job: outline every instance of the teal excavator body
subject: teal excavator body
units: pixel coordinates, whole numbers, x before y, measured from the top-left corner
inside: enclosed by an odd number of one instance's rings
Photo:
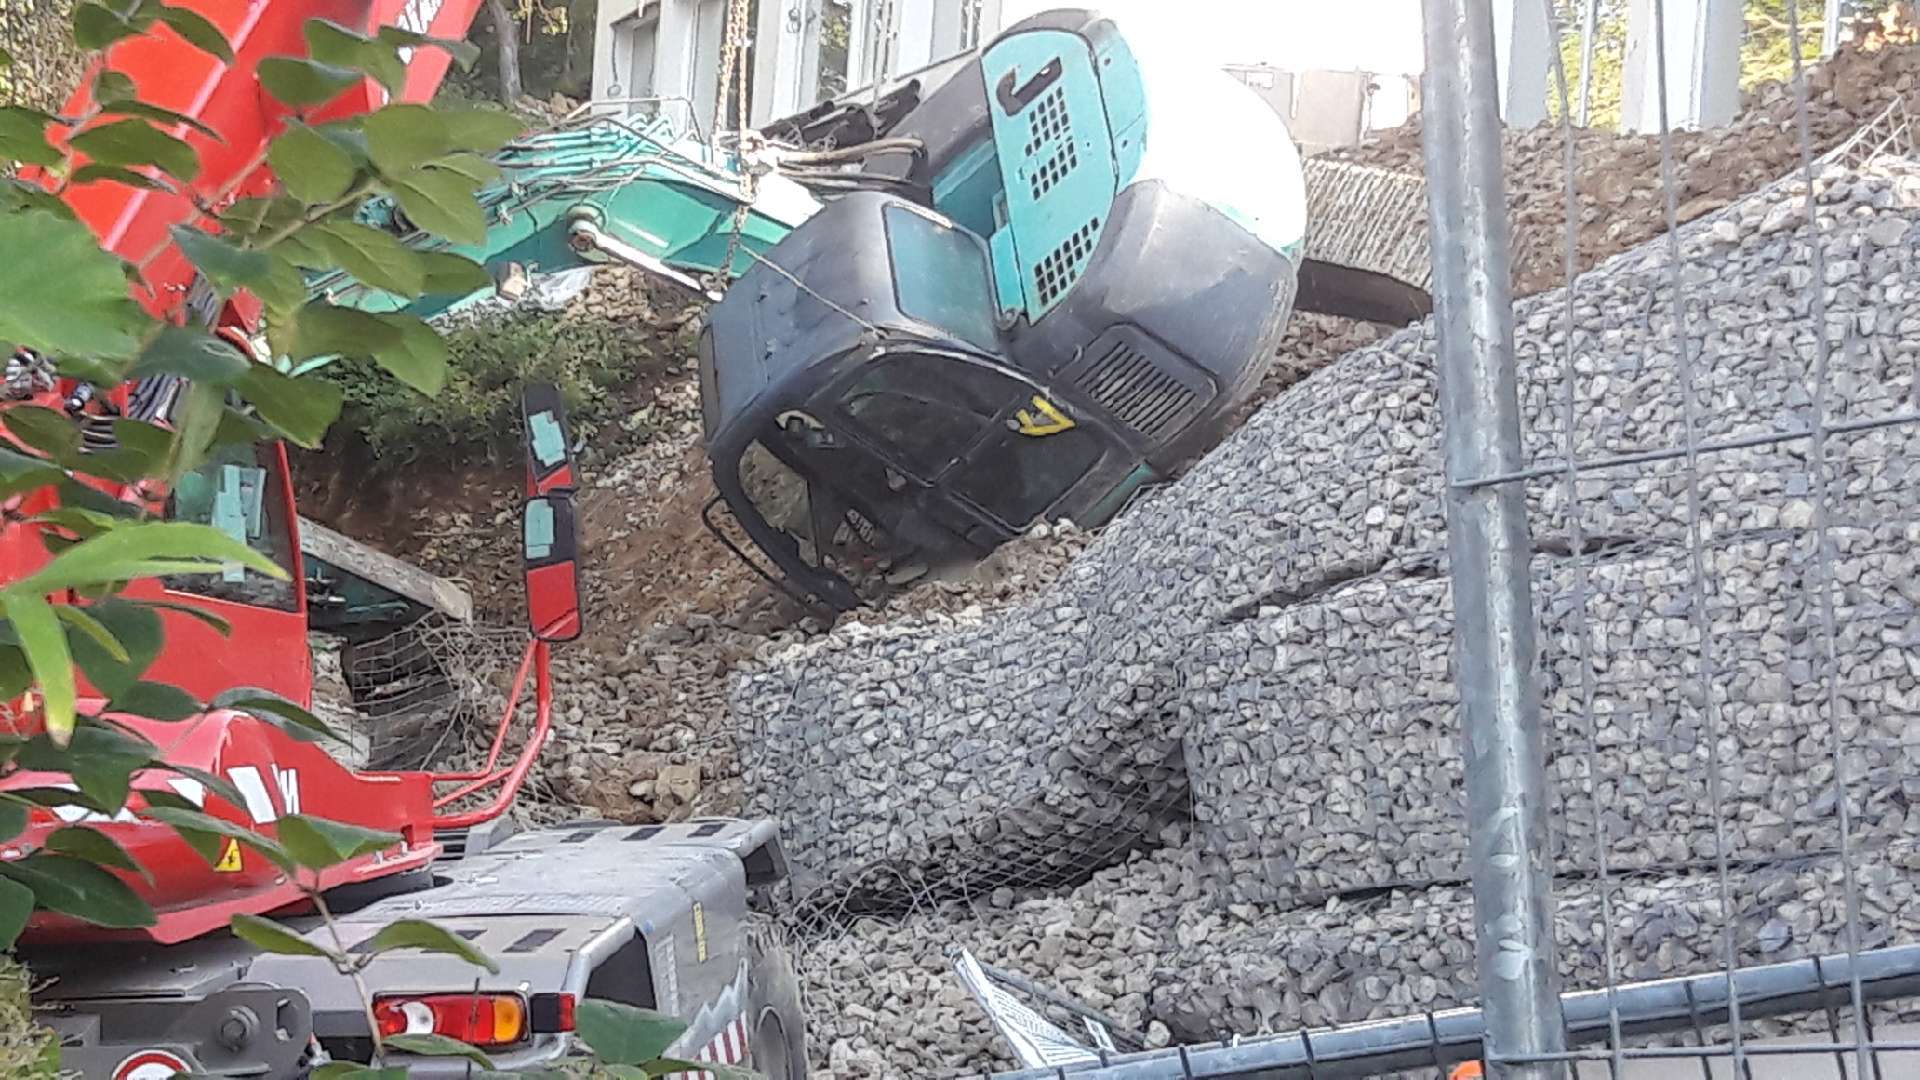
[[[1100,526],[1143,487],[1168,478],[1215,442],[1269,370],[1305,279],[1309,303],[1340,293],[1325,308],[1397,321],[1424,313],[1422,292],[1327,277],[1305,256],[1307,200],[1300,159],[1281,119],[1246,88],[1211,66],[1164,55],[1088,10],[1064,8],[1010,28],[936,89],[910,83],[864,104],[830,104],[721,147],[656,120],[587,115],[516,143],[497,160],[503,179],[481,193],[491,229],[484,244],[461,248],[412,232],[395,205],[376,201],[366,214],[421,246],[463,254],[489,267],[504,291],[529,276],[602,263],[630,264],[712,300],[697,359],[708,453],[718,494],[706,514],[715,537],[796,596],[844,610],[860,603],[851,569],[978,558],[1044,519]],[[489,294],[405,300],[341,280],[314,282],[341,302],[435,316],[455,313]]]

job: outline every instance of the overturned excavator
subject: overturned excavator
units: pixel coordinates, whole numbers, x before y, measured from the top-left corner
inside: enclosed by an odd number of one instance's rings
[[[494,225],[485,245],[448,248],[496,268],[548,273],[594,262],[623,262],[716,298],[699,341],[699,380],[716,497],[705,516],[717,538],[795,596],[842,610],[858,605],[857,569],[978,559],[1043,519],[1097,526],[1207,450],[1262,382],[1295,308],[1401,325],[1427,313],[1424,192],[1418,179],[1333,163],[1302,162],[1280,116],[1226,73],[1127,36],[1116,22],[1080,8],[1040,14],[1007,30],[937,84],[914,79],[717,143],[681,134],[669,120],[587,115],[511,146],[499,160],[507,179],[482,194]],[[341,282],[340,299],[438,314],[475,298],[428,298],[411,304]],[[373,219],[406,233],[396,209],[374,205]]]

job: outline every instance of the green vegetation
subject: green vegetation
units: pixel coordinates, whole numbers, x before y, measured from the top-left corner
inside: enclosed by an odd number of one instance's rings
[[[432,397],[399,385],[366,363],[338,364],[324,374],[345,393],[344,427],[363,436],[383,469],[429,462],[444,464],[482,459],[508,463],[518,455],[519,391],[530,382],[548,382],[560,387],[577,432],[584,436],[624,415],[632,407],[639,360],[659,348],[642,325],[596,317],[544,313],[492,319],[447,333],[451,356],[444,388]]]
[[[59,1052],[53,1033],[33,1022],[29,997],[29,975],[25,968],[9,958],[0,957],[0,1076],[24,1080],[51,1079],[58,1075]]]

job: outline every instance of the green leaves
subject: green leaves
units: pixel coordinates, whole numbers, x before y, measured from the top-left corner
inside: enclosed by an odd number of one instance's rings
[[[284,57],[270,57],[258,64],[257,73],[262,84],[274,98],[289,106],[316,106],[326,104],[360,80],[361,76],[354,70],[314,61]]]
[[[74,729],[77,692],[72,662],[60,624],[50,605],[41,595],[29,593],[11,595],[0,593],[0,610],[11,623],[20,640],[22,650],[41,690],[47,731],[56,739],[65,739]]]
[[[440,38],[394,26],[384,26],[377,31],[377,40],[395,48],[415,48],[423,46],[437,47],[449,53],[455,63],[465,70],[470,69],[481,53],[478,46],[459,40]]]
[[[230,928],[235,935],[264,952],[281,955],[311,956],[334,959],[336,954],[318,944],[308,941],[295,932],[271,920],[245,914],[237,914],[230,920]]]
[[[29,770],[69,774],[88,803],[106,813],[115,812],[126,803],[132,773],[154,763],[157,750],[150,743],[114,729],[90,723],[76,729],[69,740],[56,739],[51,732],[31,738],[21,747],[17,760],[20,767]]]
[[[207,278],[226,293],[239,289],[246,289],[274,308],[283,310],[297,307],[305,297],[305,284],[291,265],[270,252],[244,249],[201,231],[185,226],[174,226],[170,232],[182,251]]]
[[[425,288],[425,273],[416,255],[388,233],[353,222],[333,221],[312,228],[310,239],[339,266],[365,284],[399,294],[409,299],[418,298]]]
[[[50,483],[56,482],[65,476],[64,471],[56,465],[43,459],[28,456],[0,446],[0,497],[8,496]]]
[[[422,393],[436,394],[443,384],[448,356],[444,341],[420,319],[406,315],[379,315],[327,305],[311,305],[301,312],[292,359],[299,361],[325,356],[342,356],[374,361]]]
[[[199,155],[186,143],[162,132],[141,119],[126,119],[93,126],[70,137],[69,146],[98,163],[125,167],[154,166],[181,180],[191,180],[199,171]]]
[[[30,889],[38,906],[106,928],[126,929],[153,926],[156,920],[153,912],[121,879],[91,862],[59,853],[37,852],[22,859],[0,863],[0,875]]]
[[[441,252],[421,252],[417,256],[423,271],[423,292],[432,295],[463,295],[491,287],[494,281],[483,266],[465,257]]]
[[[0,216],[0,251],[34,254],[32,258],[0,259],[0,340],[54,354],[68,353],[117,358],[131,357],[137,349],[145,317],[129,297],[120,261],[101,249],[87,226],[35,208]],[[60,273],[47,273],[49,266],[59,266]]]
[[[137,864],[116,841],[95,829],[78,826],[69,826],[58,829],[49,836],[45,845],[47,850],[76,857],[104,866],[144,875],[151,878],[145,869]]]
[[[283,581],[288,573],[264,555],[211,526],[179,522],[137,522],[122,525],[68,549],[37,572],[1,593],[5,599],[23,593],[37,596],[66,589],[100,585],[169,574],[219,572],[232,562]]]
[[[175,574],[217,572],[234,562],[281,580],[287,573],[268,558],[210,526],[175,522],[124,523],[67,547],[35,573],[0,592],[0,609],[9,621],[42,694],[48,733],[62,741],[74,730],[76,697],[75,660],[62,627],[62,618],[45,599],[48,593],[110,585],[138,578]],[[91,669],[120,684],[119,708],[176,720],[197,711],[197,704],[173,688],[135,682],[138,674],[112,670],[113,663],[132,663],[132,652],[123,648],[120,655],[95,632],[92,618],[69,614],[66,618],[90,644],[81,647]],[[124,774],[119,778],[120,798],[124,798]],[[86,779],[76,772],[76,779],[86,788]]]
[[[203,712],[201,703],[185,691],[173,685],[146,681],[137,681],[114,694],[107,708],[108,712],[146,717],[165,722],[173,722],[188,719]]]
[[[92,51],[101,50],[120,40],[145,32],[159,16],[159,5],[150,5],[137,0],[90,0],[75,7],[72,22],[75,43],[83,50]]]
[[[246,827],[201,811],[173,805],[151,803],[140,812],[143,817],[169,825],[210,865],[216,864],[224,852],[226,839],[237,841],[264,857],[289,874],[294,873],[294,863],[285,850],[272,840]]]
[[[32,889],[26,885],[9,878],[0,877],[0,948],[10,949],[30,919],[35,906],[35,895]]]
[[[45,128],[54,120],[50,114],[22,106],[0,107],[0,161],[13,160],[32,165],[46,166],[56,164],[62,160],[62,155],[49,144],[45,136]]]
[[[303,32],[309,47],[310,56],[316,61],[365,73],[375,79],[391,94],[397,96],[405,85],[406,65],[399,55],[398,48],[357,32],[341,24],[322,18],[313,18],[305,22]]]
[[[128,375],[129,379],[141,379],[163,374],[175,374],[191,380],[229,386],[253,365],[230,344],[202,330],[168,325],[142,350]]]
[[[360,856],[389,848],[401,842],[399,835],[303,815],[288,815],[276,821],[279,843],[297,864],[312,870],[325,869]]]
[[[316,735],[339,740],[339,736],[331,727],[298,704],[268,690],[250,687],[238,687],[219,693],[210,704],[212,708],[227,709],[249,712],[275,723],[298,737],[309,739]]]
[[[397,174],[418,167],[450,152],[454,149],[443,119],[427,106],[402,104],[384,107],[367,117],[363,126],[372,160],[386,174]]]
[[[405,949],[412,949],[455,956],[495,974],[499,972],[498,965],[464,938],[428,921],[417,919],[401,919],[387,925],[368,940],[364,947],[368,953],[377,954]]]
[[[128,98],[107,100],[99,105],[103,115],[120,115],[138,117],[167,126],[183,125],[213,140],[221,141],[218,133],[201,121],[185,114]]]
[[[101,182],[113,182],[153,191],[169,192],[174,189],[164,180],[117,166],[92,163],[75,170],[69,182],[75,186]]]
[[[325,432],[338,416],[343,398],[342,391],[331,383],[319,380],[296,380],[263,365],[253,365],[237,383],[239,390],[267,421],[293,441],[304,447],[318,448]]]
[[[186,8],[168,5],[161,7],[158,19],[191,45],[220,59],[230,63],[236,58],[224,34],[212,23],[197,13]]]
[[[494,1067],[490,1058],[478,1049],[466,1043],[436,1034],[402,1034],[385,1037],[382,1042],[385,1047],[391,1050],[431,1057],[463,1057],[486,1070]]]
[[[352,156],[333,140],[297,120],[290,120],[284,133],[272,141],[268,151],[268,161],[288,193],[307,203],[322,204],[337,200],[347,192],[357,172],[357,166]]]
[[[453,169],[428,166],[386,177],[389,189],[409,218],[418,226],[462,244],[479,244],[485,241],[487,223],[474,195],[479,185],[471,177]]]
[[[656,1012],[610,1001],[591,999],[580,1003],[576,1015],[576,1031],[580,1039],[606,1064],[642,1066],[659,1058],[687,1030],[684,1023]]]

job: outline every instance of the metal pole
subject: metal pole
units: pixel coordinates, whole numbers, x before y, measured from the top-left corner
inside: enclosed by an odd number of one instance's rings
[[[1600,0],[1587,0],[1582,22],[1582,55],[1579,79],[1578,97],[1577,126],[1585,128],[1589,123],[1595,43],[1597,32],[1597,19]]]
[[[1439,386],[1447,466],[1449,547],[1455,620],[1455,671],[1461,700],[1479,984],[1486,1022],[1488,1063],[1495,1077],[1541,1080],[1566,1076],[1564,1065],[1538,1059],[1565,1049],[1553,935],[1547,789],[1529,566],[1531,549],[1522,484],[1474,485],[1481,477],[1514,472],[1523,462],[1513,334],[1509,223],[1505,195],[1491,0],[1424,0],[1427,96],[1424,150],[1428,175]],[[1534,1058],[1529,1064],[1501,1063],[1515,1057]]]
[[[1839,47],[1842,24],[1850,6],[1847,0],[1826,0],[1823,26],[1822,57],[1831,57]]]

